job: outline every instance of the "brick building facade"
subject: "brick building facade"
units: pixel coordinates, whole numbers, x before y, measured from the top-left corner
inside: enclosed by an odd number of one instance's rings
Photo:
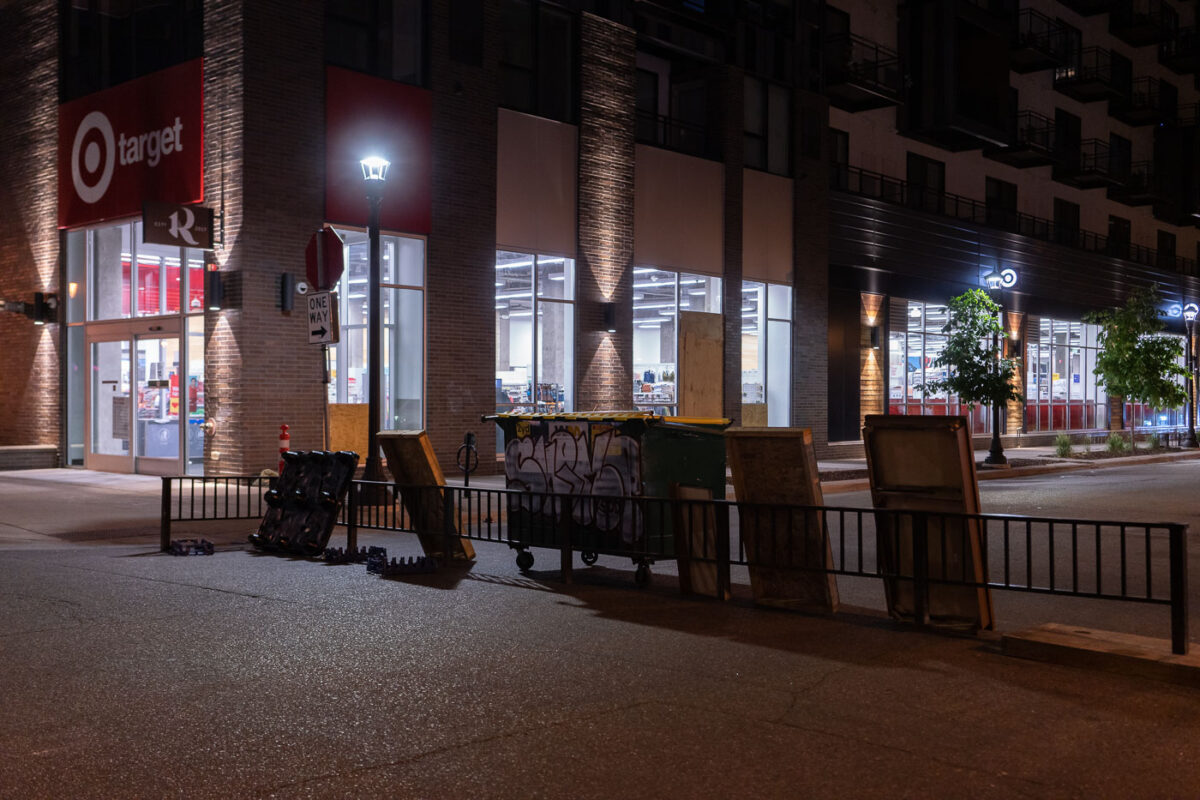
[[[1111,132],[1159,170],[1182,176],[1170,195],[1128,207],[1132,170],[1123,162],[1094,187],[1062,146],[1033,168],[1021,164],[1017,121],[973,120],[976,107],[960,98],[957,118],[921,116],[924,82],[940,80],[918,66],[923,14],[940,0],[876,8],[857,3],[536,2],[519,8],[496,0],[368,3],[361,18],[339,4],[179,0],[137,29],[184,37],[170,49],[97,5],[15,0],[0,6],[0,159],[0,299],[31,303],[36,291],[58,295],[50,324],[36,325],[29,314],[0,313],[0,445],[56,444],[61,463],[112,469],[240,474],[274,466],[279,424],[288,424],[295,449],[322,447],[328,435],[363,397],[362,335],[346,319],[330,388],[323,385],[322,350],[309,343],[302,298],[282,298],[288,280],[304,280],[304,243],[323,224],[361,235],[368,206],[335,213],[342,126],[326,102],[331,71],[413,87],[428,106],[428,195],[410,188],[429,220],[427,229],[384,228],[392,244],[385,428],[420,424],[447,471],[466,431],[490,448],[495,411],[678,410],[699,382],[718,387],[716,412],[738,423],[811,427],[821,455],[858,453],[858,431],[865,413],[955,413],[954,398],[917,399],[912,390],[937,354],[937,317],[947,299],[1003,268],[1021,277],[1002,294],[1030,402],[1004,414],[1008,437],[1105,427],[1103,401],[1088,384],[1084,310],[1118,304],[1130,287],[1158,282],[1171,305],[1200,296],[1192,253],[1200,239],[1192,222],[1198,161],[1191,72],[1157,133],[1100,115],[1083,100],[1056,101],[1054,81],[1034,83],[1017,33],[992,55],[1014,59],[967,94],[1020,93],[1018,108],[1061,109],[1060,124],[1083,118],[1089,139]],[[140,209],[65,225],[59,204],[59,105],[85,103],[170,65],[199,59],[203,65],[203,204],[218,213],[222,242],[205,256],[187,249],[159,258],[158,279],[197,289],[191,261],[221,275],[221,308],[143,303],[150,267],[128,254],[124,314],[94,309],[103,281],[99,232],[140,219]],[[683,310],[722,314],[720,347],[700,377],[680,374]],[[938,44],[967,68],[971,41],[995,44],[1030,13],[1006,4],[963,22],[977,39]],[[1098,244],[1078,223],[1104,215],[1133,222]],[[84,79],[89,59],[107,60],[126,34],[133,57]],[[1088,16],[1076,25],[1113,52],[1127,45]],[[420,172],[397,150],[390,181],[402,186]],[[419,253],[419,277],[400,280],[400,251]],[[1159,80],[1168,74],[1137,44],[1136,67]],[[348,273],[337,293],[344,310],[358,297]],[[1037,0],[1042,11],[1075,19],[1063,3]],[[1040,207],[1058,191],[1057,228]],[[1135,96],[1116,87],[1115,115]],[[163,437],[159,450],[143,447],[153,432]],[[409,108],[382,109],[404,123]],[[1165,5],[1191,22],[1194,9]]]

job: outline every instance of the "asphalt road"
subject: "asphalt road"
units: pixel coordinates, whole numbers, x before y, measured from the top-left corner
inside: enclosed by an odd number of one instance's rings
[[[565,586],[550,566],[522,577],[504,545],[480,545],[474,566],[400,580],[382,580],[355,568],[228,550],[209,557],[174,558],[156,553],[156,483],[68,473],[65,483],[28,475],[0,477],[0,798],[247,797],[531,798],[1064,797],[1191,797],[1200,781],[1200,691],[1136,678],[1007,658],[983,639],[921,633],[864,611],[821,617],[681,599],[665,576],[643,592],[633,588],[628,563],[605,560]],[[985,483],[985,510],[1069,513],[1071,508],[1136,513],[1149,505],[1183,513],[1196,467],[1174,465]],[[414,538],[363,534],[363,543],[385,544],[394,555],[417,554]],[[229,523],[207,533],[236,542],[249,526]],[[1132,485],[1135,498],[1116,497]]]

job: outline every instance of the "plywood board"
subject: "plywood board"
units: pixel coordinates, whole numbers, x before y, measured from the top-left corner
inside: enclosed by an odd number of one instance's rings
[[[380,431],[377,437],[395,482],[400,487],[428,487],[421,491],[400,489],[401,502],[410,518],[415,524],[424,553],[428,556],[442,557],[446,524],[451,525],[455,533],[452,557],[456,559],[472,559],[476,556],[471,542],[458,535],[457,520],[444,520],[445,484],[445,480],[425,431]]]
[[[728,595],[718,576],[718,542],[723,540],[728,547],[728,537],[718,537],[718,520],[715,507],[711,502],[714,492],[707,488],[671,484],[671,499],[687,501],[673,504],[673,529],[675,552],[678,564],[680,589],[683,595],[695,594],[728,599]]]
[[[751,429],[741,428],[726,430],[727,455],[738,505],[739,532],[746,551],[755,603],[827,613],[837,611],[838,597],[832,552],[825,513],[809,509],[784,508],[780,506],[823,506],[823,498],[811,430],[794,428]]]
[[[743,403],[741,415],[742,426],[749,428],[765,428],[768,424],[768,408],[767,404],[751,404]]]
[[[329,420],[330,428],[329,449],[333,451],[348,451],[364,454],[368,453],[368,404],[329,404]]]
[[[678,383],[680,416],[693,417],[720,418],[723,414],[723,376],[724,372],[723,329],[723,315],[703,312],[679,312],[679,358]]]
[[[912,619],[915,611],[913,574],[916,565],[913,552],[913,515],[886,512],[926,511],[928,548],[925,566],[929,578],[972,582],[980,586],[957,586],[931,581],[928,592],[928,619],[935,624],[990,629],[994,622],[990,591],[986,585],[979,520],[944,518],[937,514],[980,514],[980,505],[971,436],[965,416],[932,417],[868,415],[863,432],[875,517],[879,571],[892,576],[883,580],[890,615],[902,619]]]

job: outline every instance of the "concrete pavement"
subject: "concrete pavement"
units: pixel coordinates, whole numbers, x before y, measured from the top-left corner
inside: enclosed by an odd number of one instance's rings
[[[0,797],[765,797],[1145,797],[1192,796],[1200,782],[1200,692],[1166,684],[1005,658],[984,640],[917,633],[863,608],[826,618],[680,599],[667,578],[643,592],[632,588],[628,564],[606,559],[564,586],[553,569],[520,576],[506,546],[481,544],[475,566],[402,580],[376,579],[359,566],[339,567],[230,549],[209,557],[174,558],[156,553],[158,480],[58,470],[0,474],[0,688]],[[232,545],[253,523],[208,523],[176,534],[200,533]],[[363,543],[385,544],[393,555],[418,553],[413,537],[363,534]]]

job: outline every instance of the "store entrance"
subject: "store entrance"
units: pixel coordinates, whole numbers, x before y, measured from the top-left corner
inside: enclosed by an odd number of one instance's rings
[[[178,320],[161,320],[154,324],[126,323],[89,327],[87,338],[87,400],[85,466],[90,469],[160,475],[185,474],[188,463],[203,464],[203,430],[199,424],[189,424],[198,400],[184,348]]]

